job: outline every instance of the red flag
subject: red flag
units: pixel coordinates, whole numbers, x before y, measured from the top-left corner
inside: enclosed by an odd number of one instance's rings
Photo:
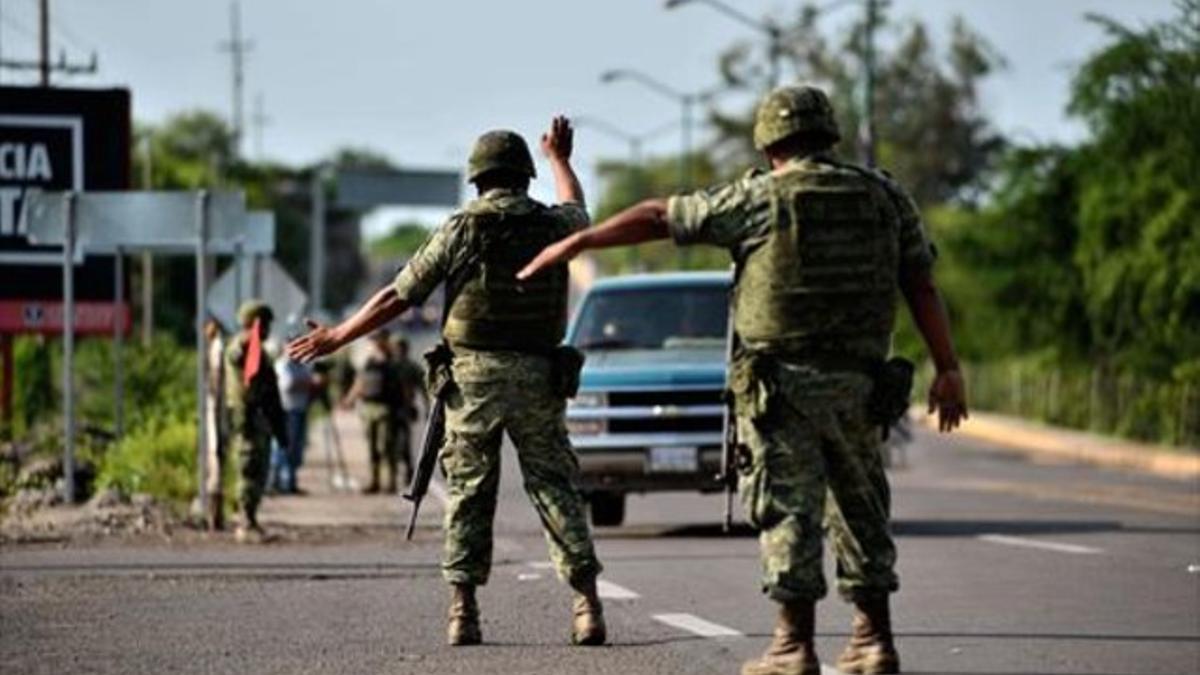
[[[247,387],[260,369],[262,360],[262,343],[260,329],[260,319],[256,317],[250,329],[250,334],[244,361],[243,374],[243,383]]]

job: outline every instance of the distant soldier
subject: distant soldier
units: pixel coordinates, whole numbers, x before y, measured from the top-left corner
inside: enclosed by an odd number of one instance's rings
[[[431,391],[445,406],[446,435],[440,458],[446,478],[448,496],[443,576],[452,588],[447,641],[453,645],[478,644],[482,639],[475,588],[488,580],[492,559],[492,528],[499,482],[501,438],[507,432],[516,447],[526,488],[542,522],[556,571],[575,591],[571,639],[574,644],[597,645],[606,641],[606,629],[596,584],[601,565],[595,554],[582,499],[575,485],[579,464],[569,443],[564,418],[566,400],[577,386],[581,361],[577,353],[559,348],[567,321],[567,267],[563,265],[529,283],[517,284],[514,276],[520,265],[545,245],[588,225],[582,191],[569,162],[573,135],[567,119],[559,117],[541,141],[554,173],[560,205],[547,207],[526,194],[535,169],[526,142],[512,131],[491,131],[479,138],[470,155],[468,177],[480,194],[431,236],[390,286],[379,291],[349,319],[334,328],[314,325],[311,334],[289,345],[289,353],[307,360],[333,352],[424,301],[437,286],[447,281],[448,312],[443,330],[444,344],[429,355]]]
[[[396,438],[399,460],[404,466],[404,485],[410,484],[412,477],[413,467],[412,454],[412,434],[414,422],[418,419],[419,409],[428,409],[428,397],[425,385],[425,370],[409,357],[409,341],[400,334],[392,339],[392,352],[397,374],[399,399],[396,403]],[[421,408],[416,405],[419,399]]]
[[[386,468],[387,476],[386,494],[396,494],[399,456],[397,444],[397,419],[396,408],[400,399],[398,369],[393,359],[387,329],[381,328],[373,334],[369,343],[367,356],[343,402],[347,406],[357,404],[357,408],[364,427],[369,452],[371,475],[370,483],[363,491],[368,494],[378,494],[381,488],[380,477],[381,467]]]
[[[286,446],[289,440],[275,371],[263,344],[270,332],[274,312],[259,300],[249,300],[239,308],[238,317],[243,330],[228,345],[225,356],[225,381],[227,405],[230,413],[230,444],[239,464],[239,506],[241,518],[236,531],[238,541],[261,540],[266,536],[257,520],[257,514],[266,486],[270,464],[271,441],[272,435],[280,445]]]
[[[888,359],[898,296],[902,292],[938,368],[928,399],[940,411],[940,429],[950,431],[966,416],[965,391],[952,344],[946,315],[931,273],[935,255],[924,233],[917,208],[899,185],[884,173],[835,160],[829,153],[840,137],[827,95],[814,87],[790,86],[769,93],[757,111],[754,140],[772,168],[731,183],[667,200],[650,199],[545,249],[518,277],[533,280],[540,269],[554,269],[583,250],[638,243],[672,236],[678,244],[704,243],[727,248],[737,265],[733,314],[739,349],[730,368],[729,384],[736,400],[740,490],[749,521],[761,530],[762,589],[781,606],[774,640],[764,656],[743,666],[746,675],[789,674],[818,675],[821,670],[813,644],[815,603],[827,593],[822,567],[822,527],[825,523],[837,558],[838,591],[856,607],[851,641],[837,662],[844,673],[897,673],[900,667],[891,627],[888,595],[897,590],[896,551],[889,528],[890,497],[879,449],[882,427],[907,409],[912,364]]]

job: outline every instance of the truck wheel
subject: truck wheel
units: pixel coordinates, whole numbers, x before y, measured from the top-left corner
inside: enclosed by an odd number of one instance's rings
[[[600,492],[589,495],[589,500],[592,523],[596,526],[618,526],[622,524],[625,516],[625,495],[621,493]]]

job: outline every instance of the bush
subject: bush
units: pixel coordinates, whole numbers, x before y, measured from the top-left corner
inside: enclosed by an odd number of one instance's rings
[[[106,454],[98,478],[98,484],[101,489],[114,488],[125,494],[148,493],[161,500],[185,507],[197,493],[196,436],[195,417],[180,416],[171,418],[149,419],[131,431]]]

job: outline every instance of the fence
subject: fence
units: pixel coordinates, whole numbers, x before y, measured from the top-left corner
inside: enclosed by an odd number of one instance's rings
[[[992,411],[1045,422],[1054,425],[1125,437],[1137,440],[1200,449],[1200,387],[1194,382],[1154,382],[1125,373],[1116,373],[1098,367],[1077,369],[1055,368],[1028,361],[1005,361],[986,364],[964,364],[963,371],[967,381],[969,400],[972,409]]]

